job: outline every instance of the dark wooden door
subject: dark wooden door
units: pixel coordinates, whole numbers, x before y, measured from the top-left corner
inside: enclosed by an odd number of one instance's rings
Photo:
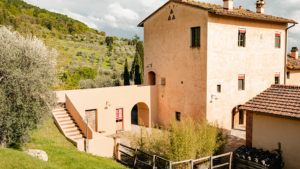
[[[85,111],[86,117],[88,120],[88,124],[92,129],[93,131],[97,132],[97,125],[96,114],[96,110],[87,110]]]

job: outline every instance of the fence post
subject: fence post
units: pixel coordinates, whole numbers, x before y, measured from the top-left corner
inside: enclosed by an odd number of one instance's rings
[[[157,156],[153,155],[153,169],[155,169],[155,163],[156,157]]]
[[[172,163],[173,162],[169,161],[169,169],[172,169]]]
[[[191,165],[191,169],[193,169],[193,160],[190,161]]]
[[[134,168],[136,166],[137,154],[137,147],[135,150],[135,155],[134,164]]]
[[[120,160],[120,155],[119,157],[120,152],[119,154],[119,148],[121,140],[120,141],[121,137],[114,137],[114,155],[116,159]]]
[[[210,169],[213,169],[213,156],[210,156]]]
[[[233,153],[231,151],[230,155],[229,168],[230,169],[232,168],[232,157]]]

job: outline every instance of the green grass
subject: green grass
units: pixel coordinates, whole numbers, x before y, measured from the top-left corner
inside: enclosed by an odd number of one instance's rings
[[[93,169],[124,169],[126,168],[112,159],[109,159],[87,154],[83,152],[78,151],[75,146],[68,141],[66,139],[59,131],[58,129],[51,119],[49,119],[42,128],[34,132],[32,136],[32,141],[25,146],[23,150],[32,149],[37,149],[42,150],[46,152],[48,156],[48,163],[30,156],[20,151],[6,148],[0,148],[0,168],[11,169],[20,168],[24,169],[47,168],[72,169],[86,169],[84,168]]]

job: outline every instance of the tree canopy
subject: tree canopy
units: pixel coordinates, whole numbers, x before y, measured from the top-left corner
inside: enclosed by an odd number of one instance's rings
[[[52,105],[55,103],[55,97],[53,93],[52,87],[56,81],[55,69],[57,52],[54,50],[48,50],[44,43],[35,37],[29,36],[29,35],[25,38],[17,32],[12,32],[8,29],[4,27],[0,27],[0,110],[0,145],[4,147],[14,145],[21,145],[30,140],[30,132],[43,122],[46,116],[51,114]]]

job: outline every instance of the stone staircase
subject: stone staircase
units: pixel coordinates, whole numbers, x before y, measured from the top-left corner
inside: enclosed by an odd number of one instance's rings
[[[63,134],[71,141],[77,141],[75,142],[82,141],[85,139],[85,138],[81,131],[72,117],[68,111],[65,106],[65,104],[61,104],[63,105],[56,108],[53,110],[52,111],[55,121],[57,125],[60,129]]]

